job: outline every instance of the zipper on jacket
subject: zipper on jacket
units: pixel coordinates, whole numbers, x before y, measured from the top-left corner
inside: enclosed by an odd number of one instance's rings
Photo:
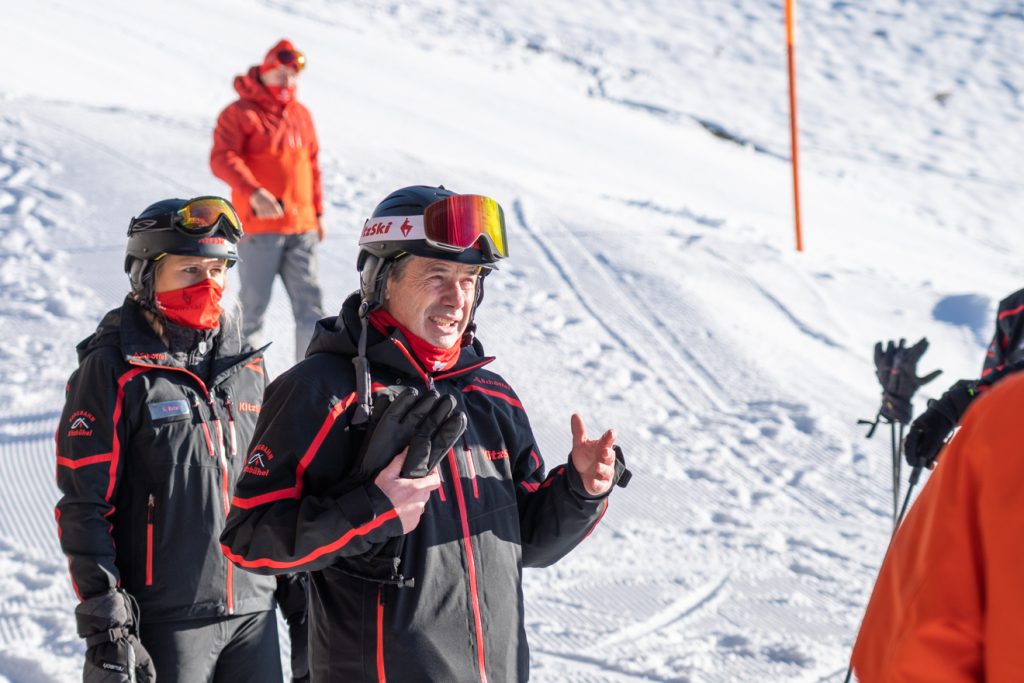
[[[208,392],[206,396],[207,401],[213,420],[216,433],[216,443],[219,447],[222,456],[225,450],[224,441],[224,435],[221,421],[217,413],[215,402],[213,394]]]
[[[213,416],[219,447],[219,454],[210,453],[218,458],[221,470],[221,492],[222,504],[225,521],[230,511],[230,477],[224,442],[224,436],[221,422],[217,414],[213,393],[208,392],[206,396],[208,405]],[[234,614],[233,591],[233,563],[226,561],[226,583],[227,615]]]
[[[477,648],[477,660],[481,683],[487,683],[486,668],[486,659],[484,645],[484,633],[481,610],[478,594],[477,579],[474,552],[472,543],[465,497],[462,489],[460,475],[454,449],[450,449],[447,456],[450,466],[455,494],[459,509],[461,526],[466,557],[470,597]]]
[[[213,442],[212,436],[206,421],[201,412],[199,400],[197,396],[193,395],[192,399],[193,407],[200,420],[201,427],[210,457],[215,458],[217,457]]]
[[[148,495],[147,511],[146,534],[145,580],[145,586],[153,586],[153,562],[154,528],[153,517],[155,505],[155,498],[153,492]]]
[[[445,485],[446,479],[444,475],[443,468],[439,466],[435,469],[437,469],[441,484],[437,490],[441,502],[447,502],[447,498],[445,492]]]
[[[384,606],[385,602],[383,593],[384,591],[384,586],[378,586],[376,618],[376,660],[377,674],[379,683],[386,683],[384,663],[384,633],[383,628]]]
[[[479,493],[477,477],[473,460],[473,454],[468,444],[467,440],[463,436],[463,447],[469,475],[472,481],[473,493],[475,499],[479,499]],[[452,455],[454,458],[454,451]]]
[[[227,390],[223,390],[225,405],[228,417],[229,436],[230,446],[230,455],[234,458],[237,454],[237,445],[235,423],[231,399],[230,394]]]

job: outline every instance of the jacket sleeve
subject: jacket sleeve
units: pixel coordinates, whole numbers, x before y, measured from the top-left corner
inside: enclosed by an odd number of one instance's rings
[[[344,475],[350,445],[347,421],[356,396],[327,397],[309,390],[305,381],[288,372],[269,386],[247,455],[246,465],[237,483],[225,529],[221,537],[223,551],[232,562],[254,573],[275,574],[321,569],[340,557],[363,555],[390,538],[402,534],[401,521],[387,497],[373,484],[359,486],[337,497],[325,492]]]
[[[558,466],[545,476],[545,467],[526,415],[522,412],[515,433],[518,442],[515,448],[514,475],[519,509],[523,566],[540,567],[551,565],[566,555],[591,533],[607,509],[609,493],[595,497],[587,494],[580,477],[571,462]]]
[[[262,186],[244,160],[244,154],[246,137],[244,112],[238,107],[233,105],[226,108],[218,118],[213,136],[214,140],[210,156],[210,166],[213,174],[224,181],[236,192],[247,198]]]
[[[324,211],[321,172],[318,159],[319,151],[319,146],[318,139],[312,119],[307,110],[307,116],[309,128],[309,135],[311,140],[310,147],[310,159],[313,187],[312,199],[315,212],[318,217],[322,215]]]
[[[992,339],[988,347],[981,375],[982,380],[993,372],[1001,369],[1006,365],[1020,359],[1019,349],[1024,341],[1024,290],[1018,290],[1001,301],[998,308],[995,331]]]
[[[983,379],[1003,366],[1006,361],[1004,351],[1007,341],[998,318],[996,327],[993,337],[988,346],[980,377]]]
[[[127,418],[124,411],[124,386],[137,371],[129,371],[119,377],[116,369],[95,353],[85,358],[67,384],[65,404],[56,430],[56,482],[62,494],[55,511],[59,541],[68,560],[70,576],[76,593],[82,601],[119,586],[121,576],[116,565],[111,516],[115,510],[114,503],[123,469],[124,455],[121,451],[127,440]]]
[[[1024,399],[1024,376],[1004,381],[973,403],[959,432],[949,446],[893,542],[880,571],[853,653],[853,666],[861,683],[925,681],[932,683],[958,683],[988,680],[1024,680],[1024,624],[1019,616],[1024,607],[1024,583],[1020,579],[1020,567],[1024,565],[1024,511],[1020,493],[1024,485],[1024,424],[1019,419],[1019,405]]]

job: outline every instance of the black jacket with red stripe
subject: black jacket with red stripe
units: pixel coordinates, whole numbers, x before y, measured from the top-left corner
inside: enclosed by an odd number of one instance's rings
[[[997,313],[996,329],[988,348],[983,366],[981,377],[984,378],[994,372],[1024,359],[1024,288],[1011,294],[1000,302]]]
[[[150,622],[249,613],[273,609],[274,579],[239,571],[222,555],[218,539],[228,513],[229,495],[244,464],[244,449],[255,425],[266,382],[262,353],[242,346],[236,334],[218,334],[208,384],[176,362],[130,298],[121,307],[106,314],[95,333],[78,345],[79,367],[68,382],[65,406],[57,430],[57,483],[63,494],[56,507],[58,531],[76,592],[82,600],[120,586],[138,599],[143,619]]]
[[[515,681],[529,678],[529,659],[521,582],[522,566],[547,566],[567,554],[594,528],[607,506],[607,496],[589,497],[572,465],[561,465],[546,475],[523,405],[501,376],[482,368],[492,360],[465,346],[456,367],[432,376],[437,391],[454,396],[469,420],[466,434],[439,464],[443,484],[430,498],[417,528],[399,543],[401,524],[387,497],[372,483],[353,486],[348,478],[363,433],[350,425],[356,399],[353,360],[360,327],[355,310],[357,297],[349,298],[340,317],[320,320],[306,358],[270,385],[249,451],[250,466],[238,483],[223,540],[226,553],[242,567],[262,573],[311,571],[311,670],[315,681],[393,680],[474,681]],[[375,390],[397,391],[409,384],[423,390],[428,380],[398,330],[387,338],[371,327],[367,352]],[[399,573],[415,584],[401,587],[392,582],[395,555],[400,545]]]

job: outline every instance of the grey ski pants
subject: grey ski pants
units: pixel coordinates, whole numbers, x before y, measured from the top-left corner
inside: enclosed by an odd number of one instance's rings
[[[159,683],[281,683],[283,676],[275,610],[243,615],[150,623],[142,619],[140,639],[153,659]]]
[[[303,359],[316,322],[323,317],[322,294],[319,282],[316,231],[296,234],[252,234],[244,236],[238,245],[241,262],[238,266],[241,284],[239,299],[242,315],[242,333],[255,349],[265,343],[263,330],[265,313],[270,300],[274,280],[279,273],[290,300],[295,323],[295,357],[297,361]],[[272,330],[270,336],[276,336],[279,330]]]

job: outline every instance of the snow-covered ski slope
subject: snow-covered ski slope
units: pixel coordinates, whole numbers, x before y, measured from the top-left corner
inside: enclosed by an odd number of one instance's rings
[[[329,311],[353,288],[356,232],[378,199],[405,184],[432,183],[497,198],[507,211],[512,258],[488,283],[480,336],[528,407],[548,463],[560,463],[569,449],[569,412],[581,411],[593,431],[614,425],[635,474],[594,534],[560,565],[526,573],[527,623],[537,681],[838,681],[887,540],[891,510],[888,435],[867,442],[855,421],[878,409],[870,349],[878,338],[927,336],[932,343],[921,368],[947,370],[919,399],[936,394],[957,377],[977,375],[998,299],[1024,284],[1017,237],[1023,210],[1024,5],[1015,0],[800,1],[798,36],[806,254],[793,253],[784,36],[780,0],[553,0],[471,1],[179,0],[173,3],[50,0],[0,1],[0,573],[0,681],[74,681],[83,651],[70,617],[74,600],[53,524],[53,439],[65,380],[75,366],[74,346],[127,291],[122,265],[126,221],[156,198],[227,192],[207,169],[214,116],[233,98],[231,80],[285,35],[310,57],[299,88],[320,129],[329,234],[320,254]],[[290,310],[280,288],[271,306],[271,370],[281,372],[292,358]]]

